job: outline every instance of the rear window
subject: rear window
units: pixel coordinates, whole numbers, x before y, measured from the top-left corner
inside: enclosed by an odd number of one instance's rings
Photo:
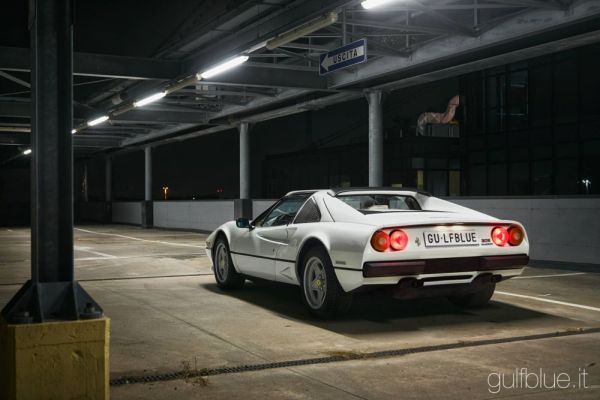
[[[359,211],[366,214],[370,213],[385,212],[412,211],[419,210],[422,210],[416,199],[407,195],[381,194],[359,194],[355,195],[339,195],[337,198]]]

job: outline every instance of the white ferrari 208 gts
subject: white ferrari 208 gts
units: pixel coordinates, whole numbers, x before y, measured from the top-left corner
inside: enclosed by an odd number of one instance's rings
[[[490,300],[498,282],[521,274],[529,259],[529,246],[524,227],[516,221],[502,220],[432,196],[422,191],[401,188],[375,189],[348,188],[339,190],[311,190],[290,192],[253,220],[239,219],[225,223],[214,231],[206,241],[206,253],[211,259],[217,284],[223,289],[241,289],[246,279],[259,278],[301,286],[303,302],[315,316],[326,318],[342,313],[349,308],[354,294],[373,289],[389,290],[395,298],[412,298],[430,296],[444,296],[457,305],[468,307],[482,306]]]

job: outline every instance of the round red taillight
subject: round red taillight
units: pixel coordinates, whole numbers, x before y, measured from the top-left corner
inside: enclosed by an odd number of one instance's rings
[[[394,230],[390,235],[390,245],[393,250],[398,251],[405,249],[408,243],[408,236],[404,231],[400,230]]]
[[[386,232],[382,231],[378,231],[373,234],[373,235],[371,239],[371,244],[372,246],[376,251],[383,252],[387,250],[389,246],[390,240],[389,236]]]
[[[491,234],[491,238],[494,243],[498,246],[506,246],[509,240],[509,234],[506,228],[502,227],[496,227],[492,230]]]
[[[519,227],[518,226],[514,226],[508,229],[509,238],[508,241],[511,246],[517,246],[521,244],[524,239],[524,234],[523,230]]]

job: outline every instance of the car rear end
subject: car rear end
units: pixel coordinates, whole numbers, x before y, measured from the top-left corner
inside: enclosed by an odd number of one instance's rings
[[[417,297],[429,295],[449,295],[457,291],[467,292],[479,289],[481,285],[493,284],[521,274],[524,267],[529,263],[529,243],[523,226],[515,221],[504,221],[491,219],[487,221],[444,221],[384,226],[374,231],[364,250],[362,268],[362,288],[384,285],[394,285],[396,297]]]

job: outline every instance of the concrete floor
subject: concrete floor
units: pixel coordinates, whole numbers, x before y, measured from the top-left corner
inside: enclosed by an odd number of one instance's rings
[[[600,328],[600,274],[591,269],[584,270],[529,267],[523,277],[501,283],[490,306],[476,311],[461,310],[442,299],[399,301],[376,295],[360,297],[347,317],[334,321],[316,321],[304,310],[297,287],[276,284],[248,282],[242,291],[223,293],[216,287],[204,249],[205,234],[160,230],[147,230],[127,226],[78,226],[75,232],[76,278],[104,308],[111,321],[111,378],[138,377],[186,371],[193,375],[212,369],[317,358],[302,365],[292,362],[280,367],[233,373],[216,372],[205,378],[192,377],[151,383],[116,384],[111,387],[112,399],[271,398],[342,398],[381,399],[404,398],[509,398],[556,399],[571,398],[600,399],[600,333],[593,328]],[[5,304],[29,276],[29,230],[0,228],[0,305]],[[496,388],[498,376],[505,375],[505,386],[511,386],[516,368],[527,368],[529,373],[543,374],[549,387],[555,374],[567,373],[576,384],[568,389]],[[400,349],[400,355],[376,356],[369,353]],[[578,387],[579,371],[586,371],[586,388]],[[335,355],[344,361],[320,363]],[[561,337],[543,337],[557,332],[569,334]],[[493,343],[478,343],[490,339],[499,339]]]

